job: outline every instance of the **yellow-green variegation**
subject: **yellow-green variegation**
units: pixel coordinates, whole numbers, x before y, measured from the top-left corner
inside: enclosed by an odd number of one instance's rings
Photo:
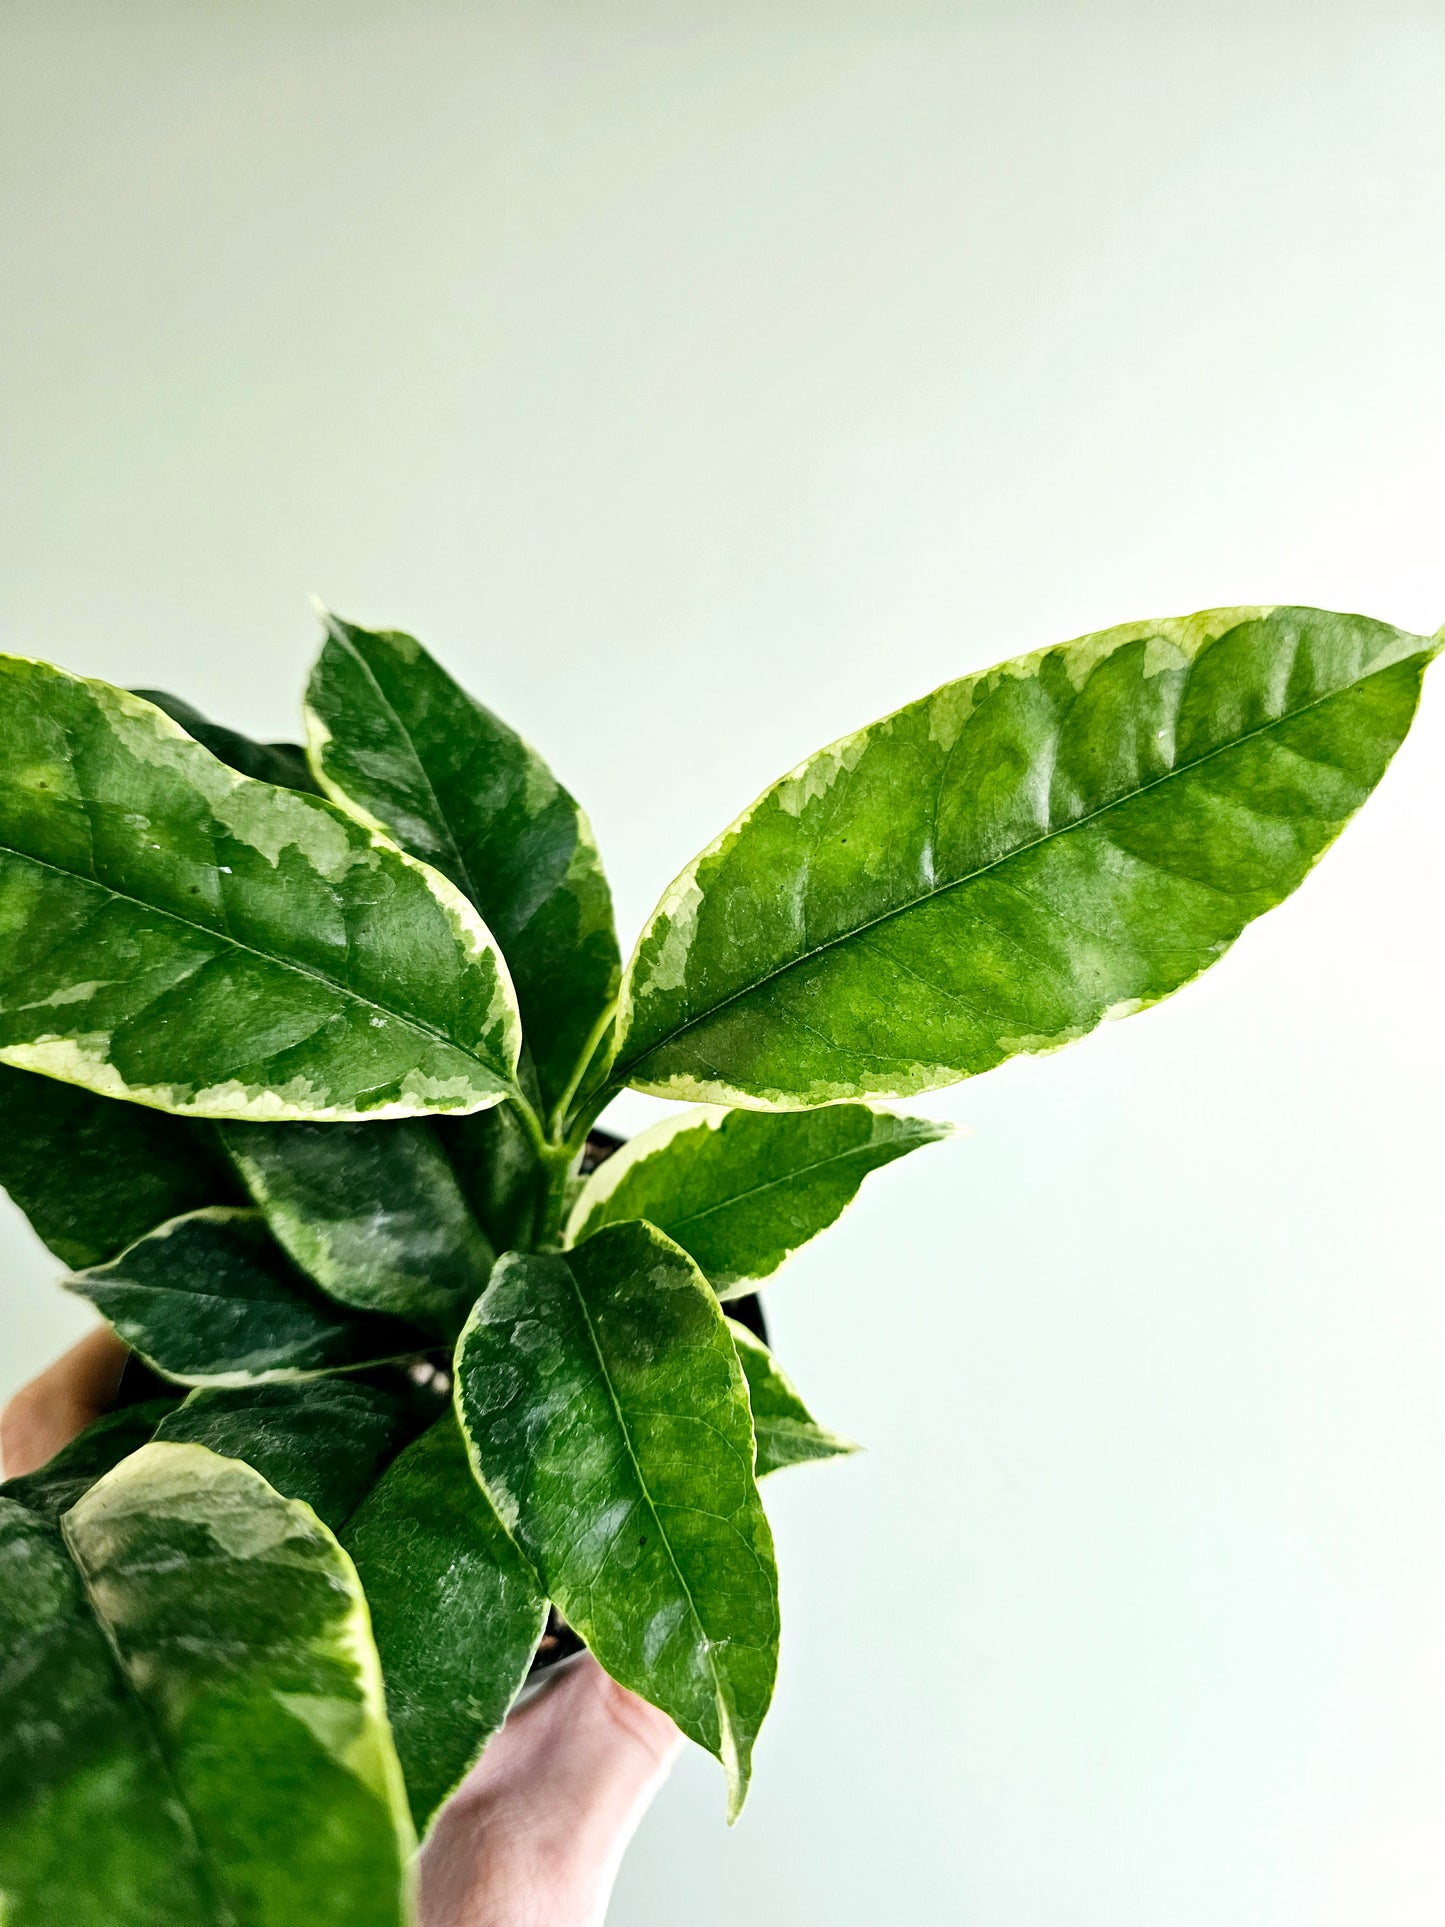
[[[395,632],[372,632],[327,614],[327,638],[307,692],[308,734],[313,767],[330,797],[445,874],[475,904],[501,945],[514,978],[529,1049],[546,1109],[557,1106],[585,1067],[582,1060],[616,996],[620,966],[610,893],[588,819],[538,755],[493,713],[464,692],[414,638]]]
[[[526,1676],[545,1623],[546,1601],[537,1574],[504,1528],[487,1494],[475,1479],[455,1416],[449,1410],[391,1464],[356,1510],[340,1536],[356,1565],[370,1605],[386,1686],[388,1712],[417,1830],[422,1833],[500,1725]]]
[[[296,1265],[329,1296],[362,1311],[404,1318],[454,1337],[489,1277],[494,1255],[463,1194],[455,1172],[428,1120],[403,1120],[383,1124],[279,1125],[223,1124],[221,1138],[272,1233]]]
[[[769,789],[671,884],[644,930],[623,982],[614,1077],[649,1093],[752,1106],[807,1107],[854,1096],[919,1093],[989,1069],[1016,1053],[1049,1050],[1168,995],[1219,959],[1249,921],[1289,896],[1369,795],[1408,730],[1436,643],[1364,618],[1298,608],[1217,610],[1183,620],[1131,623],[964,678],[817,753]]]
[[[609,1226],[568,1254],[508,1255],[499,1264],[457,1347],[457,1407],[474,1466],[504,1525],[537,1572],[544,1588],[614,1677],[669,1713],[683,1731],[721,1759],[727,1778],[731,1818],[746,1795],[753,1744],[772,1695],[778,1635],[777,1585],[771,1537],[755,1486],[753,1425],[738,1354],[716,1299],[688,1255],[650,1225]]]
[[[243,1201],[244,1193],[208,1126],[0,1064],[0,1182],[46,1244],[67,1266],[82,1267],[106,1261],[164,1221],[194,1209]]]
[[[766,1344],[737,1320],[726,1320],[747,1384],[756,1442],[755,1467],[759,1478],[790,1465],[850,1454],[858,1449],[855,1442],[823,1426],[813,1417],[791,1379],[784,1373]]]
[[[324,1295],[295,1270],[268,1231],[259,1211],[219,1206],[190,1213],[157,1228],[107,1264],[78,1273],[67,1281],[68,1288],[91,1301],[109,1320],[120,1337],[163,1376],[180,1384],[222,1386],[301,1378],[323,1372],[353,1370],[418,1353],[429,1343],[425,1333],[394,1318],[356,1314]]]
[[[249,1382],[235,1387],[202,1387],[159,1417],[153,1435],[158,1441],[195,1444],[250,1465],[286,1498],[304,1502],[338,1536],[394,1459],[436,1416],[437,1401],[396,1369],[359,1376],[314,1377],[299,1381]]]
[[[486,1107],[512,1090],[521,1034],[507,969],[489,931],[454,886],[323,800],[242,776],[219,762],[159,709],[123,691],[15,656],[0,657],[0,1060],[108,1094],[191,1115],[264,1119],[410,1115]]]
[[[331,619],[308,695],[308,749],[254,742],[168,695],[149,700],[24,659],[0,656],[0,1183],[154,1377],[127,1366],[122,1406],[0,1494],[0,1913],[6,1927],[409,1926],[408,1854],[516,1702],[550,1609],[565,1615],[604,1667],[723,1761],[735,1816],[774,1685],[778,1584],[759,1478],[855,1448],[817,1420],[765,1342],[723,1310],[841,1216],[868,1175],[946,1133],[863,1100],[921,1092],[1057,1046],[1172,993],[1297,887],[1379,780],[1409,726],[1436,640],[1322,610],[1273,607],[1127,625],[971,674],[832,745],[771,786],[666,892],[621,976],[609,891],[586,817],[537,755],[408,638]],[[699,1102],[616,1151],[590,1129],[622,1086]]]
[[[352,1563],[307,1506],[283,1499],[251,1468],[191,1444],[148,1444],[113,1468],[55,1524],[10,1498],[0,1501],[0,1915],[10,1927],[106,1922],[106,1927],[297,1927],[409,1927],[412,1832],[382,1706],[381,1678]]]
[[[780,1115],[700,1106],[662,1121],[609,1157],[583,1186],[567,1224],[567,1243],[577,1244],[607,1224],[642,1218],[657,1226],[692,1256],[721,1298],[729,1298],[773,1274],[792,1252],[833,1223],[850,1203],[867,1174],[919,1147],[947,1137],[952,1127],[942,1122],[904,1116],[863,1104],[839,1104],[809,1112]]]

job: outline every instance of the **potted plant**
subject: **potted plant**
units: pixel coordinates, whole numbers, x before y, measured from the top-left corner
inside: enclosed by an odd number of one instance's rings
[[[1131,624],[968,675],[822,751],[774,784],[669,885],[623,970],[606,882],[586,817],[537,755],[410,639],[330,618],[307,698],[307,750],[249,742],[165,694],[132,694],[15,656],[0,660],[0,1180],[149,1374],[124,1403],[0,1498],[0,1909],[7,1920],[406,1921],[413,1848],[548,1651],[574,1640],[721,1760],[735,1818],[774,1683],[779,1608],[761,1477],[851,1448],[816,1419],[737,1304],[841,1213],[868,1173],[941,1137],[945,1127],[882,1106],[1060,1045],[1167,996],[1220,958],[1247,923],[1293,891],[1372,790],[1411,724],[1433,641],[1355,616],[1273,607]],[[624,1086],[691,1105],[600,1162],[594,1123]]]

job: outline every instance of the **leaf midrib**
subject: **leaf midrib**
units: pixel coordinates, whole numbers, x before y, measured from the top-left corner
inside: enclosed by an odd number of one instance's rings
[[[880,1147],[871,1143],[867,1145],[858,1145],[796,1168],[783,1176],[765,1181],[682,1217],[670,1219],[671,1223],[680,1227],[693,1225],[716,1213],[726,1211],[768,1192],[797,1182],[821,1170],[856,1159],[865,1158]]]
[[[1361,688],[1365,683],[1431,653],[1428,638],[1424,648],[1370,670],[1345,685],[1281,715],[1224,743],[1062,826],[1044,832],[980,866],[906,902],[891,907],[786,961],[717,1001],[707,1009],[677,1025],[646,1047],[639,1057],[621,1062],[618,1069],[631,1077],[647,1060],[686,1032],[710,1020],[737,1001],[752,996],[772,982],[816,958],[989,873],[1043,845],[1060,839],[1180,776],[1186,776],[1211,761]],[[760,802],[773,793],[774,785]]]
[[[367,1009],[399,1021],[411,1029],[442,1044],[474,1063],[505,1092],[507,1085],[471,1051],[422,1018],[381,1003],[307,965],[266,952],[235,937],[228,927],[221,931],[118,889],[96,877],[86,877],[76,870],[17,849],[7,843],[0,843],[0,852],[98,890],[110,898],[199,933],[217,943],[321,985]],[[204,959],[198,969],[213,959]]]
[[[610,1375],[588,1307],[571,1265],[564,1256],[560,1260],[575,1298],[596,1359],[599,1373],[613,1410],[638,1486],[687,1604],[693,1621],[701,1637],[720,1723],[720,1744],[724,1734],[732,1734],[732,1718],[717,1663],[714,1644],[703,1621],[691,1588],[682,1572],[633,1446],[630,1430]]]
[[[195,1814],[183,1790],[171,1748],[146,1701],[138,1691],[113,1630],[96,1599],[89,1572],[73,1548],[62,1517],[56,1529],[72,1566],[78,1577],[92,1618],[111,1655],[126,1698],[135,1710],[139,1724],[148,1732],[179,1811],[183,1814],[195,1852],[195,1864],[214,1905],[217,1927],[240,1927],[239,1920],[224,1889],[217,1883]]]
[[[435,812],[435,820],[443,830],[461,876],[465,881],[465,893],[480,913],[476,885],[452,825],[451,819],[436,790],[410,729],[384,690],[371,665],[348,634],[339,634],[334,625],[331,629],[332,640],[349,651],[371,685],[378,702],[390,718],[404,741]]]

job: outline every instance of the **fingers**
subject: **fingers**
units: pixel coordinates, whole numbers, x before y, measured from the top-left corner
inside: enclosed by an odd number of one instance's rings
[[[582,1656],[504,1727],[440,1816],[421,1858],[421,1927],[596,1927],[602,1921],[623,1852],[669,1768],[682,1740],[671,1720],[610,1680],[589,1654]]]
[[[0,1414],[0,1451],[6,1477],[18,1476],[39,1468],[114,1402],[128,1351],[107,1326],[94,1331],[16,1393]]]

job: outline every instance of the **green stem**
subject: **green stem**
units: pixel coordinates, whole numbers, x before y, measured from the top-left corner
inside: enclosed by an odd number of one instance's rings
[[[613,999],[599,1016],[583,1047],[570,1080],[554,1108],[549,1121],[553,1142],[569,1141],[574,1134],[568,1112],[592,1066],[599,1050],[615,1021],[618,1000]]]
[[[546,1177],[546,1196],[537,1238],[537,1250],[556,1249],[560,1244],[570,1193],[592,1124],[618,1088],[606,1083],[602,1088],[587,1099],[573,1120],[564,1141],[533,1142]]]
[[[574,1147],[579,1154],[585,1145],[587,1137],[593,1125],[612,1098],[619,1094],[622,1086],[606,1081],[600,1088],[588,1097],[568,1124],[566,1143]]]
[[[545,1134],[542,1122],[534,1108],[521,1092],[513,1090],[505,1101],[511,1104],[516,1111],[539,1162],[546,1163],[551,1149]]]

